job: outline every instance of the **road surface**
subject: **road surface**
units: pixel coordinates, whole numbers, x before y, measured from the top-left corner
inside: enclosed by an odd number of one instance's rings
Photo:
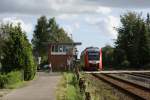
[[[55,94],[57,86],[58,83],[61,77],[61,75],[59,74],[53,73],[55,74],[48,74],[43,72],[39,72],[41,73],[38,73],[38,77],[39,75],[38,79],[30,83],[28,83],[30,84],[22,88],[14,90],[6,95],[7,96],[4,96],[2,100],[56,100],[56,96]]]

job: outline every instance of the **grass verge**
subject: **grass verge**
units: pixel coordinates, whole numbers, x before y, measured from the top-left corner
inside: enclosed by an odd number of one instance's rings
[[[73,73],[63,73],[63,75],[59,84],[56,92],[57,100],[83,100],[83,99],[80,92],[78,85],[78,81],[76,77]]]
[[[128,95],[127,95],[121,91],[116,88],[115,88],[108,84],[98,79],[97,79],[93,76],[89,74],[86,74],[82,76],[85,78],[86,82],[86,91],[90,92],[90,93],[92,100],[135,100],[135,99],[131,97]]]
[[[2,74],[1,72],[0,77],[0,100],[1,100],[3,96],[7,94],[11,91],[18,88],[21,88],[28,85],[28,84],[34,80],[35,80],[39,77],[36,75],[35,75],[34,79],[30,81],[24,81],[23,78],[22,73],[18,71],[13,71],[15,72],[11,72],[7,74]]]

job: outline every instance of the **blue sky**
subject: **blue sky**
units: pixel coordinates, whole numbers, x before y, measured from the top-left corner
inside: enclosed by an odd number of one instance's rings
[[[48,17],[46,18],[56,17],[56,20],[60,27],[62,27],[67,31],[69,36],[72,34],[74,41],[78,42],[82,42],[82,45],[78,47],[79,51],[81,52],[85,47],[90,46],[102,47],[106,45],[114,45],[114,41],[117,37],[117,33],[114,29],[114,27],[117,27],[121,25],[120,20],[120,15],[121,15],[129,11],[143,12],[143,15],[147,15],[145,14],[150,11],[149,7],[150,3],[150,1],[148,0],[1,0],[0,5],[0,22],[4,23],[11,22],[16,23],[20,22],[23,29],[23,30],[27,32],[28,39],[31,40],[33,32],[37,19],[38,18],[42,15],[44,15]]]

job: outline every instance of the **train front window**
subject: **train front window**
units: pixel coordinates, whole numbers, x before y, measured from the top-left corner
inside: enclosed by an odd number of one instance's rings
[[[99,60],[99,52],[88,52],[88,60]]]

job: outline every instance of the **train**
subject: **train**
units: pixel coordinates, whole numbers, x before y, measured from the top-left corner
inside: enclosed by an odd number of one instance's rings
[[[82,70],[86,70],[90,71],[97,70],[102,70],[102,51],[101,47],[100,49],[97,47],[89,47],[85,48],[81,53],[80,58],[80,63]]]

